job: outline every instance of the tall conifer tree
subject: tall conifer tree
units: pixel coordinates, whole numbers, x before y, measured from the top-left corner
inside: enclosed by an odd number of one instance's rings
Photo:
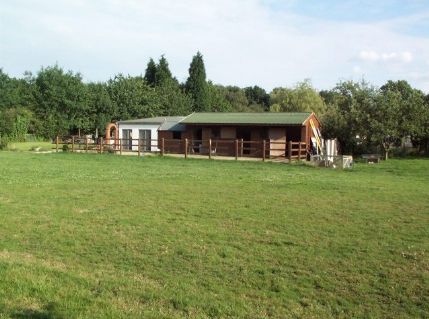
[[[164,55],[162,55],[156,67],[155,80],[156,85],[158,86],[163,85],[173,79],[172,74],[169,68],[168,62]]]
[[[208,88],[206,80],[206,75],[204,63],[202,53],[198,52],[193,58],[189,70],[189,76],[187,80],[185,85],[186,91],[193,99],[193,110],[199,112],[210,111],[210,105]]]
[[[144,80],[151,86],[155,86],[156,81],[156,77],[157,67],[153,59],[151,58],[147,65],[147,67],[145,73]]]

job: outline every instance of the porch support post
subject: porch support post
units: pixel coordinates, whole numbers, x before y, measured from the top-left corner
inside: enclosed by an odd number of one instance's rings
[[[265,158],[266,154],[265,156],[266,150],[266,141],[264,138],[263,142],[262,153],[262,158],[264,162],[265,160]]]

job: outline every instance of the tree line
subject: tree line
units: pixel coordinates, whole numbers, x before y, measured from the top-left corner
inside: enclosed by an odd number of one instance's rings
[[[63,70],[59,65],[42,68],[34,75],[27,71],[22,78],[11,77],[0,68],[0,147],[10,141],[22,141],[28,133],[44,138],[52,138],[58,135],[93,133],[97,130],[103,132],[106,124],[113,121],[158,116],[186,115],[195,112],[315,112],[322,121],[322,132],[325,138],[338,138],[343,153],[358,153],[378,148],[387,151],[408,137],[421,152],[428,152],[429,134],[429,96],[411,86],[405,81],[389,81],[379,89],[364,81],[358,82],[348,81],[338,83],[332,90],[317,91],[308,79],[290,87],[278,87],[268,93],[263,88],[256,86],[244,88],[215,84],[207,79],[203,56],[199,51],[191,60],[188,79],[183,84],[173,76],[165,55],[156,60],[150,59],[143,75],[137,76],[118,74],[105,82],[83,82],[81,74]]]

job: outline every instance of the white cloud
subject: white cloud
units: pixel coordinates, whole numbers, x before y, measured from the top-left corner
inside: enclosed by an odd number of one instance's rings
[[[386,62],[390,62],[409,63],[413,61],[413,55],[411,52],[407,51],[399,52],[379,53],[375,51],[371,50],[361,50],[358,56],[361,61],[368,62],[380,62],[378,61]]]

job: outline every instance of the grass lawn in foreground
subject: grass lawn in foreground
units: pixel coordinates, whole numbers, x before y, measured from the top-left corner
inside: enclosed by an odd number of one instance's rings
[[[0,318],[288,318],[402,318],[429,317],[429,159],[392,160],[376,165],[359,164],[350,172],[274,163],[195,160],[153,157],[144,158],[90,154],[43,154],[0,152]]]

